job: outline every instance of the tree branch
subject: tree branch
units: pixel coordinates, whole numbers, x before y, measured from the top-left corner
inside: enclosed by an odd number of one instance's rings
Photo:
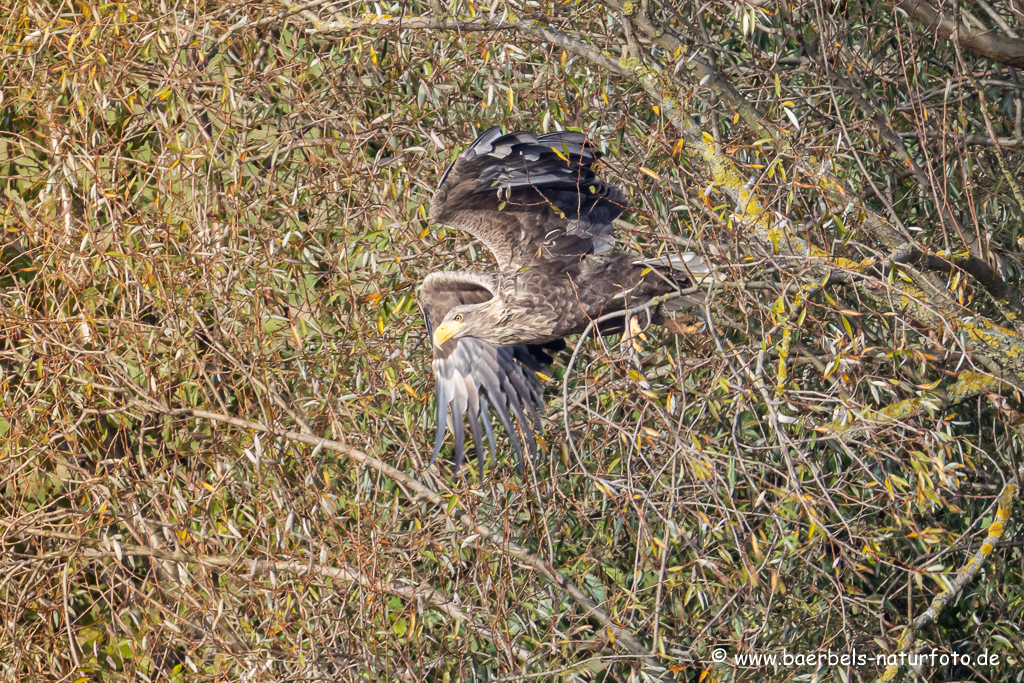
[[[994,138],[987,135],[969,135],[940,131],[930,131],[924,134],[917,131],[899,133],[900,138],[905,139],[924,140],[929,137],[933,138],[942,137],[957,145],[966,146],[996,146],[1007,149],[1018,150],[1024,150],[1024,139],[1017,138],[999,137]]]
[[[942,37],[950,40],[957,39],[966,50],[983,57],[1016,68],[1024,68],[1024,41],[988,31],[984,32],[974,30],[961,23],[956,22],[923,0],[898,0],[895,5]]]
[[[393,17],[386,15],[368,15],[358,20],[342,20],[330,22],[318,22],[304,29],[306,33],[347,34],[369,29],[388,30],[443,30],[459,32],[502,31],[516,31],[528,34],[539,40],[561,48],[572,54],[584,57],[593,63],[617,75],[630,75],[630,70],[620,65],[618,61],[605,55],[597,48],[569,36],[539,21],[515,20],[495,21],[485,18],[469,20],[442,20],[426,17]]]
[[[979,573],[1005,531],[1005,525],[1011,518],[1013,506],[1019,496],[1020,488],[1020,479],[1024,477],[1024,466],[1018,471],[1018,481],[1008,483],[998,497],[995,519],[989,526],[987,535],[981,546],[952,581],[947,589],[936,596],[926,611],[919,616],[905,630],[899,641],[896,654],[909,652],[915,646],[916,634],[933,623],[939,614]],[[884,683],[895,680],[905,664],[897,662],[889,665],[878,681]]]
[[[531,656],[529,651],[508,642],[487,626],[475,620],[458,605],[425,583],[415,586],[403,586],[375,580],[347,565],[331,566],[305,562],[252,560],[226,555],[194,555],[141,546],[119,544],[113,551],[84,547],[89,539],[78,536],[31,527],[20,527],[17,520],[3,520],[4,528],[13,533],[20,533],[39,538],[50,538],[71,541],[77,544],[72,549],[46,552],[36,555],[21,555],[30,559],[44,559],[56,557],[72,557],[78,559],[112,559],[120,561],[122,557],[148,557],[163,561],[227,569],[238,567],[253,573],[266,574],[272,572],[289,573],[300,577],[311,575],[357,584],[373,592],[382,592],[399,597],[411,602],[426,601],[450,617],[464,623],[474,632],[495,644],[519,661],[528,661]]]
[[[929,397],[920,396],[896,402],[876,411],[866,411],[850,420],[843,419],[835,420],[823,427],[827,430],[831,430],[836,437],[852,435],[860,427],[868,423],[887,424],[904,421],[931,406],[941,410],[983,393],[996,393],[1002,390],[1012,389],[1012,385],[987,374],[970,371],[962,371],[957,377],[956,381],[944,389],[936,391],[934,395]]]

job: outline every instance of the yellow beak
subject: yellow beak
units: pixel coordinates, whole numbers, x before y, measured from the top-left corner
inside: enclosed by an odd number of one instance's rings
[[[435,346],[439,347],[456,335],[463,326],[463,322],[447,321],[441,325],[434,331],[433,338],[433,342]]]

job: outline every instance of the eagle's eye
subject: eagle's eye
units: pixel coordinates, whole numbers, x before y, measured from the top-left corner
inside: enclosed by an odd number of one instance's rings
[[[463,319],[463,315],[461,314],[456,314],[453,319],[456,322],[461,322]]]

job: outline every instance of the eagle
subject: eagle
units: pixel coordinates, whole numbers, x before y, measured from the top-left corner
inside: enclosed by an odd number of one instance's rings
[[[429,273],[419,287],[419,301],[433,349],[432,367],[436,378],[437,426],[431,465],[441,452],[451,411],[456,472],[464,459],[466,417],[482,474],[484,462],[482,426],[492,453],[496,453],[493,428],[489,415],[492,411],[507,432],[522,469],[522,451],[513,422],[521,427],[529,451],[535,456],[543,403],[542,376],[546,376],[554,354],[565,348],[565,337],[580,333],[604,315],[647,304],[656,297],[693,285],[712,271],[708,264],[694,253],[646,259],[614,249],[613,222],[628,206],[620,188],[597,179],[594,167],[602,155],[582,132],[566,131],[537,135],[526,132],[503,133],[497,126],[483,133],[457,157],[441,177],[430,206],[431,222],[465,232],[483,243],[495,257],[495,271],[452,270]],[[622,319],[606,321],[597,327],[603,333],[623,330]],[[651,312],[652,322],[661,322],[660,306]],[[685,304],[697,303],[683,296]]]

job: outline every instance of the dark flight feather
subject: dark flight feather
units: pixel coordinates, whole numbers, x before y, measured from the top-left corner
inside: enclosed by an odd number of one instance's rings
[[[481,240],[494,253],[500,273],[510,273],[531,264],[543,249],[542,257],[563,256],[573,257],[610,251],[614,243],[612,222],[625,210],[625,197],[619,188],[598,181],[592,166],[602,156],[581,133],[566,131],[537,136],[521,132],[504,135],[495,127],[482,135],[459,156],[443,175],[431,204],[431,217],[434,222],[465,231]]]

